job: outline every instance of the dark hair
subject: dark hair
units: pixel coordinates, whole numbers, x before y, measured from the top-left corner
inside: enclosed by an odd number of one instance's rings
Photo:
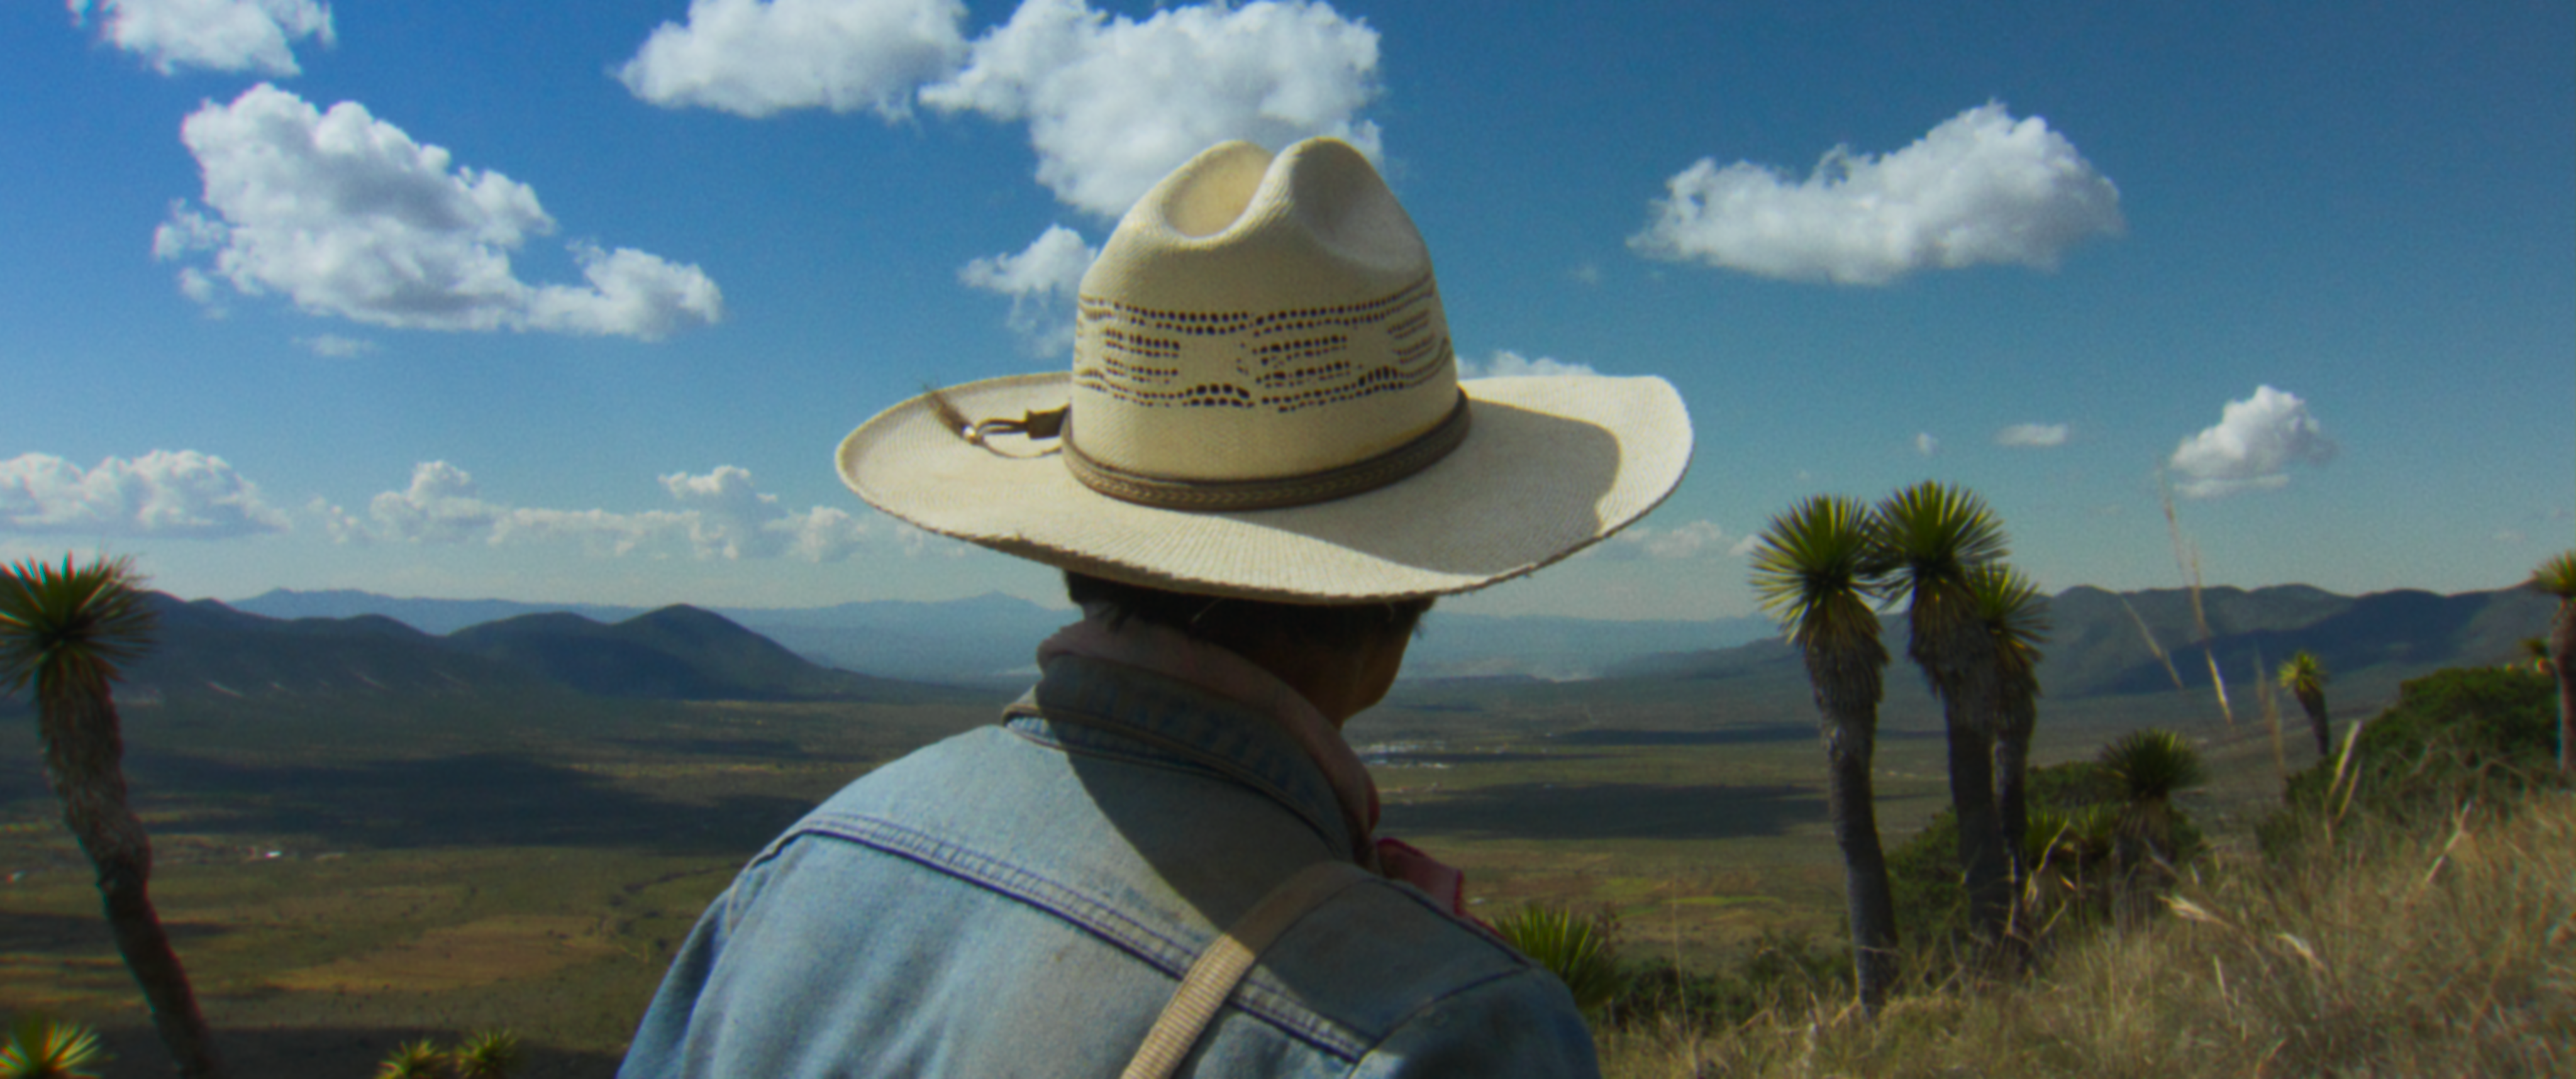
[[[1388,636],[1416,633],[1421,617],[1434,605],[1431,597],[1337,605],[1285,603],[1182,593],[1113,581],[1067,570],[1065,574],[1068,597],[1079,606],[1103,605],[1112,626],[1131,619],[1171,628],[1217,645],[1244,652],[1245,647],[1289,641],[1349,652]]]

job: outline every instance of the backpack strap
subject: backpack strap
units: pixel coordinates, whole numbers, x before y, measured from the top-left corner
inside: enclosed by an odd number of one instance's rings
[[[1122,1079],[1166,1079],[1174,1073],[1252,966],[1261,952],[1310,911],[1349,886],[1373,876],[1350,862],[1328,861],[1306,867],[1267,894],[1198,957],[1122,1075]]]

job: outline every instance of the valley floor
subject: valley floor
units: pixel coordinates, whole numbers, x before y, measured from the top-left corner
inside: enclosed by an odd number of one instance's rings
[[[366,1075],[398,1041],[509,1026],[533,1051],[522,1076],[607,1076],[680,938],[706,903],[770,836],[850,777],[924,742],[990,720],[991,710],[948,706],[590,704],[529,710],[505,704],[351,716],[324,706],[245,702],[209,710],[129,709],[130,773],[161,858],[153,888],[227,1054],[244,1075],[323,1078]],[[1764,933],[1838,934],[1841,880],[1825,817],[1818,745],[1805,699],[1713,699],[1708,687],[1464,682],[1413,685],[1351,728],[1385,797],[1384,828],[1466,869],[1472,903],[1488,918],[1537,900],[1614,913],[1629,953],[1706,969]],[[39,775],[30,725],[10,725],[0,746],[0,1013],[37,1009],[102,1026],[119,1058],[111,1076],[164,1074],[161,1053],[99,918],[96,896]],[[2194,811],[2222,818],[2277,792],[2269,740],[2253,727],[2224,728],[2204,697],[2164,696],[2076,702],[2044,716],[2039,762],[2086,756],[2113,732],[2155,723],[2205,736],[2221,781]],[[1943,744],[1927,700],[1893,685],[1879,756],[1880,817],[1892,843],[1944,804]]]

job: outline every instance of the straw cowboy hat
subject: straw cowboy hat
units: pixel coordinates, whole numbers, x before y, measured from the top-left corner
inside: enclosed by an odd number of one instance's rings
[[[1317,138],[1274,154],[1242,141],[1211,147],[1164,179],[1127,214],[1081,282],[1073,370],[972,382],[905,401],[860,425],[838,448],[842,480],[876,508],[932,532],[1094,576],[1180,592],[1301,603],[1351,603],[1461,592],[1527,573],[1603,539],[1667,498],[1686,470],[1693,436],[1680,395],[1660,377],[1531,377],[1460,380],[1428,254],[1413,223],[1367,160],[1344,142]]]

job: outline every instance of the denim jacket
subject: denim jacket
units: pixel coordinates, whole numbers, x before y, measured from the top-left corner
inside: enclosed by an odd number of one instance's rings
[[[680,951],[634,1038],[620,1077],[1116,1076],[1134,1054],[1194,958],[1274,886],[1314,861],[1350,857],[1356,843],[1319,768],[1282,732],[1225,697],[1121,664],[1060,655],[1002,723],[945,740],[876,770],[835,795],[763,850],[706,912]],[[1591,1076],[1598,1073],[1590,1038],[1562,982],[1408,885],[1375,879],[1340,892],[1276,941],[1199,1041],[1180,1073],[1201,1076]]]

